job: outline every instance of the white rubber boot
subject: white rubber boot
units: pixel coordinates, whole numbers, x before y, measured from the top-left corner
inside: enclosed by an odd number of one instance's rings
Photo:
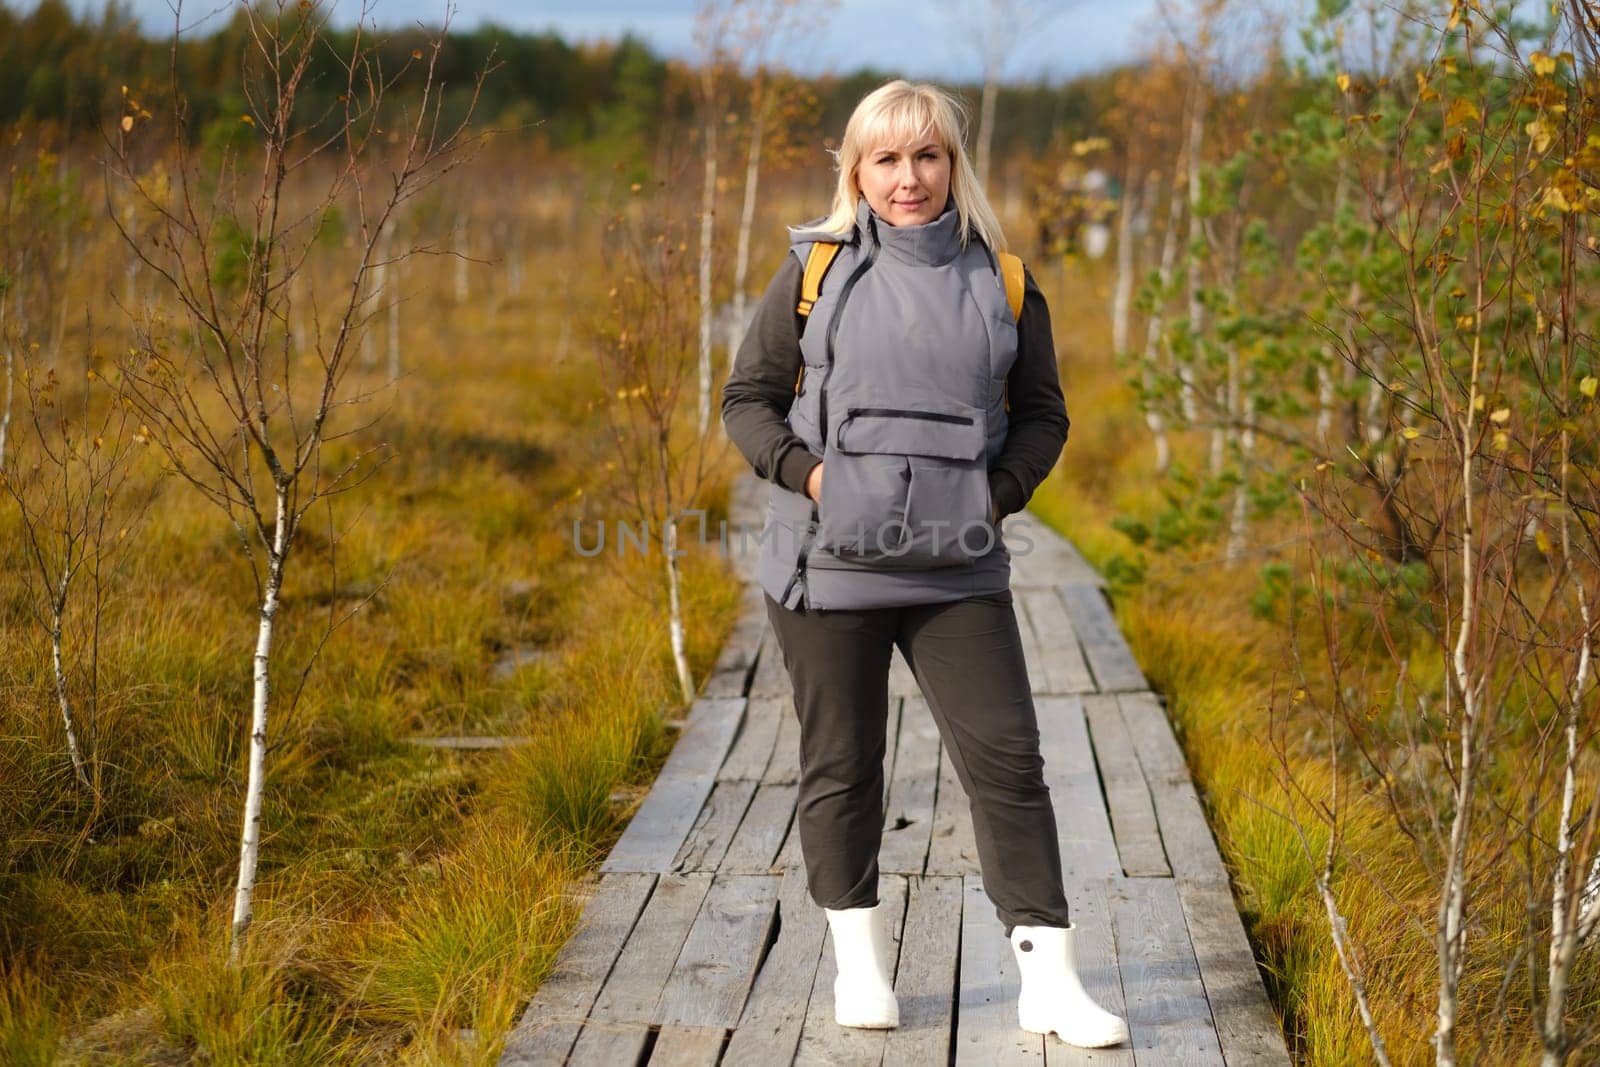
[[[1020,1027],[1029,1032],[1042,1034],[1057,1033],[1065,1042],[1079,1047],[1094,1048],[1120,1044],[1128,1040],[1129,1032],[1125,1020],[1099,1007],[1084,990],[1076,971],[1073,949],[1074,925],[1065,928],[1016,926],[1010,939],[1017,960],[1021,983],[1018,1007]]]
[[[834,985],[836,1023],[841,1026],[872,1029],[890,1029],[898,1026],[898,1005],[893,991],[888,963],[888,939],[882,923],[881,905],[872,907],[839,910],[825,909],[837,964],[837,974]]]

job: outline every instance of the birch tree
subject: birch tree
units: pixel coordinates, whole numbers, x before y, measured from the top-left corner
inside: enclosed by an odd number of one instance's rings
[[[1077,0],[1063,4],[1048,4],[1032,0],[959,0],[944,5],[959,36],[958,45],[978,60],[982,83],[974,153],[974,166],[978,181],[986,190],[990,189],[991,160],[996,108],[1000,83],[1010,69],[1012,59],[1019,46],[1041,31],[1050,20],[1077,6]]]
[[[697,269],[680,205],[670,194],[678,183],[667,180],[648,195],[638,186],[633,194],[645,201],[643,212],[619,212],[611,222],[606,263],[610,301],[606,317],[599,325],[595,351],[602,388],[601,400],[611,437],[614,475],[607,486],[613,522],[623,518],[657,531],[668,602],[668,633],[672,659],[684,704],[692,703],[696,689],[688,657],[682,590],[680,523],[698,516],[700,540],[705,542],[705,512],[694,510],[711,472],[710,436],[701,429],[685,427],[684,408],[691,369],[688,356],[698,323],[680,297]]]
[[[9,469],[0,464],[0,484],[16,507],[20,523],[29,609],[49,641],[52,684],[72,773],[84,792],[99,789],[92,739],[98,684],[99,634],[113,565],[148,507],[150,496],[136,497],[128,484],[138,448],[148,440],[141,427],[130,427],[130,410],[89,361],[83,366],[81,391],[66,388],[54,367],[45,366],[36,346],[24,352],[22,367],[27,434]],[[84,636],[69,648],[73,630]]]
[[[230,962],[241,963],[252,918],[263,814],[274,637],[285,577],[301,521],[318,502],[361,486],[380,466],[385,447],[351,442],[375,421],[361,414],[374,392],[352,379],[351,357],[358,355],[371,312],[364,304],[372,272],[423,248],[379,254],[384,233],[410,200],[461,162],[475,142],[467,127],[476,88],[460,123],[444,122],[437,68],[447,26],[398,70],[381,69],[368,7],[339,45],[329,33],[325,4],[277,2],[241,9],[250,29],[242,73],[248,110],[238,118],[253,134],[250,146],[212,161],[189,150],[190,115],[180,84],[178,59],[184,12],[176,10],[165,110],[171,139],[158,166],[144,168],[142,138],[161,135],[148,107],[129,97],[112,145],[109,179],[132,192],[138,211],[133,226],[108,211],[131,253],[161,281],[178,314],[135,321],[139,343],[121,366],[129,398],[174,471],[222,511],[233,525],[256,586],[248,770],[229,948]],[[303,98],[314,63],[327,64],[331,51],[341,90],[332,113],[307,116]],[[312,351],[293,346],[295,278],[314,272]],[[345,219],[351,252],[342,258],[317,247],[316,238],[336,212]],[[403,113],[385,102],[390,91],[403,87],[413,103]],[[218,271],[225,255],[237,269]]]

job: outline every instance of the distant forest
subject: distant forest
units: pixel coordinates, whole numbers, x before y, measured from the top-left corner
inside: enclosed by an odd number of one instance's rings
[[[488,65],[495,67],[483,86],[475,115],[486,125],[522,128],[555,151],[581,146],[604,157],[633,155],[652,131],[680,127],[695,106],[689,66],[663,57],[634,37],[598,44],[573,44],[552,33],[524,33],[491,24],[451,33],[440,59],[449,116],[467,108],[476,75]],[[167,92],[173,59],[170,37],[146,31],[124,3],[108,2],[98,15],[78,15],[62,0],[46,0],[25,14],[0,2],[0,124],[52,128],[70,141],[103,129],[124,113],[123,92],[151,103]],[[1014,85],[1002,89],[997,114],[995,149],[1043,151],[1055,140],[1116,133],[1094,128],[1094,119],[1109,107],[1115,72],[1105,72],[1058,85]],[[240,62],[246,51],[244,14],[236,10],[229,20],[213,19],[214,30],[183,39],[176,60],[194,139],[235,128],[246,108]],[[895,72],[864,70],[796,81],[816,103],[817,128],[836,135],[857,99]],[[391,75],[402,70],[431,37],[429,30],[414,27],[379,30],[383,69]],[[302,102],[308,118],[336,103],[342,78],[331,50]],[[337,50],[343,50],[354,30],[333,34]],[[955,85],[975,106],[979,87]],[[407,79],[402,73],[396,93],[403,98]],[[731,71],[736,82],[752,72]]]

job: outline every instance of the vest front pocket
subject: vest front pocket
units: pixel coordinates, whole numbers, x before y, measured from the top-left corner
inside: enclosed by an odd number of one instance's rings
[[[846,406],[845,415],[826,444],[817,547],[841,558],[888,568],[921,569],[969,564],[986,551],[984,534],[970,527],[988,522],[988,494],[982,410],[944,396],[912,407],[870,403]],[[961,544],[964,530],[970,547]]]

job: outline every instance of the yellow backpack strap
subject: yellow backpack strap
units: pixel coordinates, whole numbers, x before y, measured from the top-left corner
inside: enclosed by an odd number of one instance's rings
[[[1001,252],[997,257],[1005,287],[1008,304],[1015,320],[1019,320],[1023,305],[1025,288],[1025,275],[1023,261],[1017,255]],[[1011,408],[1009,401],[1009,381],[1004,384],[1004,408],[1008,413]]]
[[[822,280],[838,253],[840,246],[837,242],[814,242],[809,250],[802,282],[801,297],[796,310],[799,315],[808,316],[820,294]]]
[[[1015,321],[1020,318],[1024,299],[1025,277],[1023,261],[1016,255],[1002,252],[997,255],[1009,305]]]

